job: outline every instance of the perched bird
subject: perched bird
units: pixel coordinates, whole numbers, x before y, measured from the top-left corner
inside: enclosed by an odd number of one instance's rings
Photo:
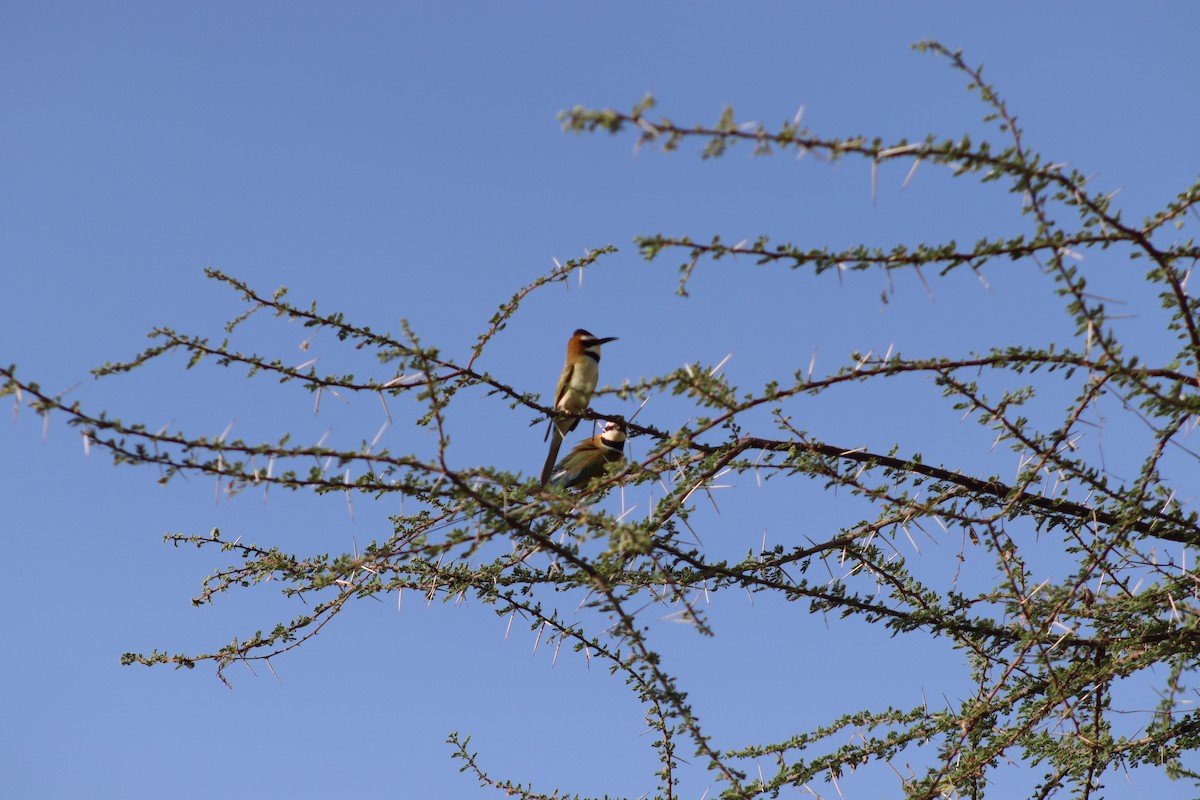
[[[598,366],[601,355],[601,345],[618,339],[616,337],[598,338],[586,330],[577,329],[568,341],[566,361],[555,391],[554,409],[566,415],[578,415],[587,410],[598,381]],[[578,416],[556,416],[552,418],[546,435],[550,440],[550,449],[541,474],[541,486],[548,482],[565,435],[576,428],[579,422]]]
[[[549,484],[563,488],[569,488],[583,484],[602,474],[608,464],[621,461],[624,457],[624,446],[626,439],[626,432],[624,423],[609,421],[599,435],[585,439],[578,443],[567,456],[554,466],[550,478]]]

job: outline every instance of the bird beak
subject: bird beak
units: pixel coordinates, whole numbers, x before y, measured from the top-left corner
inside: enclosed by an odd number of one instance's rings
[[[614,341],[618,340],[618,337],[608,337],[604,338],[600,338],[595,340],[596,345],[602,345]]]

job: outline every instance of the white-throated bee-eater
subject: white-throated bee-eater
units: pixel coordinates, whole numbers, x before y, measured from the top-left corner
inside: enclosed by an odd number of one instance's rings
[[[558,463],[553,467],[549,481],[550,485],[569,488],[584,484],[603,474],[608,464],[623,461],[626,436],[625,425],[620,422],[608,421],[601,433],[580,442]]]

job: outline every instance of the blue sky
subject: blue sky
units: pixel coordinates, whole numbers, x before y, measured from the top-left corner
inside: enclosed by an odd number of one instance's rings
[[[0,259],[5,277],[0,359],[26,377],[123,418],[215,435],[232,422],[244,438],[371,439],[382,422],[377,400],[325,401],[318,417],[302,392],[172,361],[133,376],[92,383],[89,369],[138,352],[159,323],[220,339],[222,323],[241,311],[231,293],[202,276],[208,266],[382,330],[406,317],[426,342],[460,356],[510,294],[554,265],[606,243],[620,248],[570,288],[536,293],[489,352],[484,367],[522,389],[550,391],[574,327],[621,338],[605,350],[603,381],[619,382],[733,354],[727,372],[750,386],[810,364],[832,371],[853,351],[962,352],[1010,341],[1064,340],[1072,333],[1047,280],[1026,264],[987,273],[990,292],[966,273],[933,282],[932,300],[912,275],[898,275],[888,304],[881,275],[821,276],[726,261],[699,267],[686,299],[675,296],[678,255],[642,262],[632,237],[656,233],[736,240],[761,234],[810,246],[935,241],[1027,232],[1013,196],[923,167],[902,192],[907,167],[884,165],[874,202],[867,165],[753,158],[741,147],[716,162],[634,146],[631,137],[564,135],[555,114],[574,105],[628,107],[652,90],[660,113],[682,123],[715,122],[724,106],[774,128],[804,106],[806,124],[821,135],[980,137],[982,108],[944,61],[909,50],[927,37],[964,50],[1009,101],[1034,149],[1096,176],[1134,220],[1165,203],[1197,175],[1197,9],[1189,4],[1048,4],[725,3],[581,4],[7,4],[0,17]],[[224,557],[162,545],[164,532],[242,531],[247,539],[330,553],[385,534],[388,509],[357,500],[353,521],[341,499],[277,494],[223,499],[202,479],[159,487],[150,469],[115,469],[58,421],[44,428],[28,410],[0,429],[8,573],[1,583],[5,725],[0,726],[0,788],[11,797],[279,795],[490,796],[451,762],[445,736],[459,729],[498,775],[573,792],[637,796],[653,789],[653,756],[637,701],[601,667],[533,650],[533,636],[482,607],[361,602],[317,639],[276,664],[282,680],[233,669],[231,692],[204,667],[189,672],[118,666],[125,650],[210,650],[293,613],[268,591],[250,592],[195,611],[188,600]],[[721,747],[813,728],[842,709],[956,695],[955,653],[911,649],[859,627],[739,598],[715,611],[715,640],[664,622],[655,633]],[[977,428],[907,426],[912,408],[866,395],[839,395],[803,405],[804,426],[831,442],[923,450],[928,460],[952,462],[989,435]],[[858,518],[844,506],[743,485],[721,497],[721,518],[707,518],[706,540],[741,554],[767,536],[822,535]],[[535,474],[544,449],[529,416],[484,401],[453,419],[458,464],[505,463]],[[1097,284],[1135,299],[1129,335],[1156,330],[1153,300],[1136,295],[1139,277],[1121,263],[1095,263]],[[246,347],[301,362],[306,331],[255,319]],[[384,369],[320,336],[310,346],[328,371]],[[397,424],[388,447],[422,447],[421,435]],[[642,413],[669,428],[673,406],[662,399]],[[684,788],[694,798],[713,784],[697,769]]]

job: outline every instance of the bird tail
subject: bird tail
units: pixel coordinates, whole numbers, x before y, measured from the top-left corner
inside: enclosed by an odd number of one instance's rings
[[[558,426],[552,425],[549,433],[550,439],[550,447],[540,478],[540,486],[544,487],[548,482],[551,476],[565,434],[559,430]]]

